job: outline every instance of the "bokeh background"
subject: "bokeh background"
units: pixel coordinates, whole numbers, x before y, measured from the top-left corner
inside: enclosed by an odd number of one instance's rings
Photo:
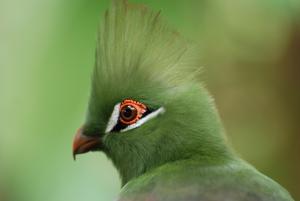
[[[109,201],[115,198],[120,188],[117,172],[107,158],[101,153],[90,153],[79,157],[75,163],[70,152],[73,135],[84,119],[89,93],[90,77],[94,61],[95,42],[99,21],[109,4],[109,0],[0,0],[0,201],[41,201],[90,200]],[[156,10],[161,10],[165,19],[187,38],[199,43],[203,51],[202,56],[204,70],[202,79],[215,99],[231,143],[240,154],[264,173],[276,180],[288,189],[296,200],[300,200],[300,35],[300,0],[233,0],[229,1],[219,0],[131,0],[131,2],[145,3]]]

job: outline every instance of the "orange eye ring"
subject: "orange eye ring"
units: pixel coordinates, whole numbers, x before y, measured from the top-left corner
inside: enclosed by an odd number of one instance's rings
[[[143,104],[139,102],[129,99],[125,99],[120,105],[120,114],[119,118],[120,122],[126,125],[130,125],[136,123],[143,115],[147,110],[147,107]]]

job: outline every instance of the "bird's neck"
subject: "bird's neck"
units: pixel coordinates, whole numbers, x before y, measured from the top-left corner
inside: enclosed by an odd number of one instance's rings
[[[138,160],[132,160],[131,163],[126,165],[115,164],[121,177],[122,187],[130,181],[134,179],[150,172],[154,172],[154,170],[159,168],[165,165],[169,165],[171,166],[180,163],[185,163],[185,161],[193,161],[199,168],[214,165],[224,165],[232,161],[236,160],[236,157],[232,150],[224,143],[217,143],[217,145],[213,143],[203,148],[200,146],[198,147],[192,146],[185,149],[179,150],[176,152],[166,154],[165,157],[162,157],[156,160],[151,161],[146,161],[142,162]],[[156,154],[161,154],[160,152]]]
[[[212,166],[222,166],[230,163],[238,159],[236,157],[230,150],[222,150],[224,151],[218,150],[220,151],[214,150],[216,152],[204,155],[200,153],[202,152],[198,152],[189,156],[186,155],[178,158],[166,161],[162,161],[155,163],[151,166],[142,166],[133,162],[129,169],[118,169],[123,187],[125,185],[129,182],[144,175],[150,174],[154,175],[159,172],[160,168],[165,166],[172,167],[176,167],[179,165],[187,165],[191,163],[195,165],[198,168],[206,168]]]

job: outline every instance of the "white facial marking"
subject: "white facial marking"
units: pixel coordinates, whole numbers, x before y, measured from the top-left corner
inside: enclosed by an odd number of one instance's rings
[[[135,123],[128,126],[120,131],[121,132],[125,132],[132,129],[139,127],[148,121],[156,117],[161,114],[162,114],[166,111],[164,107],[160,107],[160,108],[154,111],[143,118],[142,118]],[[107,124],[107,126],[105,130],[105,133],[107,133],[111,132],[114,127],[118,124],[120,109],[120,104],[122,103],[119,103],[115,105],[113,111],[109,120]]]
[[[121,132],[125,132],[132,129],[139,127],[143,124],[152,119],[165,112],[165,108],[161,107],[160,108],[149,114],[143,118],[137,121],[136,123],[132,124],[121,130],[119,131]]]
[[[120,111],[120,103],[119,103],[115,105],[114,108],[114,109],[109,120],[106,128],[105,133],[108,133],[117,125]]]

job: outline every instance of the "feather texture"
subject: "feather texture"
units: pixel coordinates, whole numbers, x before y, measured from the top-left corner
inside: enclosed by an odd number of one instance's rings
[[[133,5],[129,4],[124,0],[114,0],[111,9],[106,12],[105,16],[100,29],[96,54],[96,61],[95,70],[93,78],[93,86],[99,94],[109,88],[113,88],[113,92],[127,91],[131,88],[135,88],[140,85],[144,89],[153,86],[159,86],[163,91],[167,88],[177,87],[181,85],[185,82],[191,82],[200,70],[199,63],[199,57],[196,45],[190,44],[177,33],[166,25],[161,18],[160,12],[154,12],[142,5]],[[143,87],[144,82],[148,87]]]
[[[96,57],[97,61],[96,68],[97,73],[96,76],[100,75],[101,81],[97,79],[96,83],[104,81],[109,82],[112,80],[120,80],[128,78],[140,78],[148,80],[158,81],[167,85],[177,83],[184,80],[194,75],[195,70],[199,67],[199,55],[195,55],[195,49],[190,45],[176,32],[168,27],[162,20],[159,12],[154,12],[142,5],[136,6],[131,5],[123,0],[114,1],[111,9],[106,12],[104,20],[101,27],[98,42],[97,53]]]

